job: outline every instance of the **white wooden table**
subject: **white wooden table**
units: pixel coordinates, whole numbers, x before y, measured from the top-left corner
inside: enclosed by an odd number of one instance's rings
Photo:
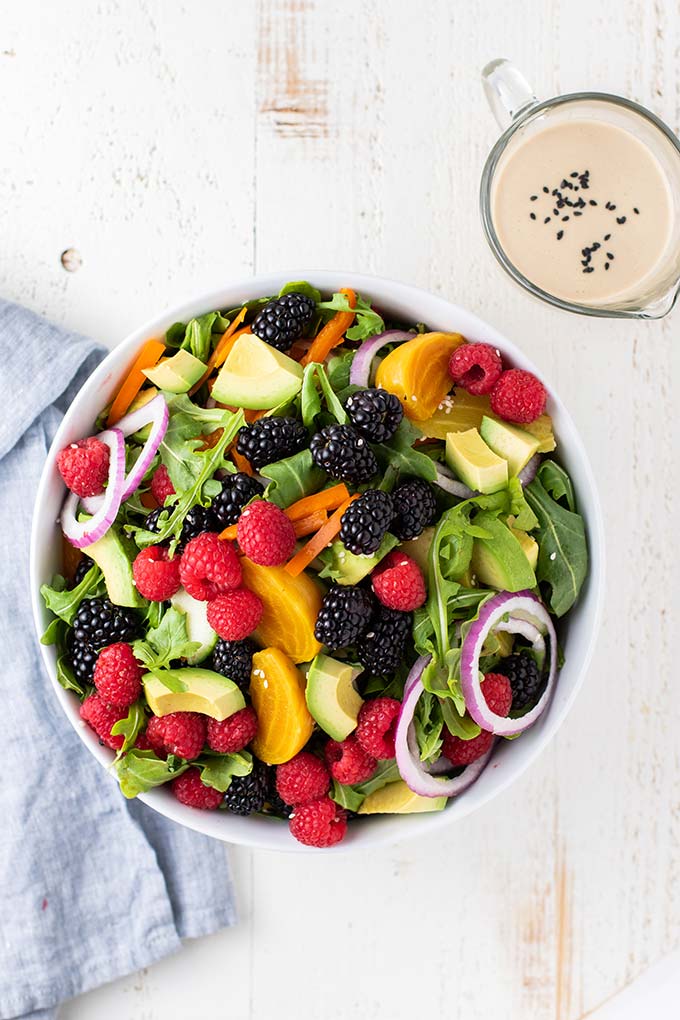
[[[241,274],[288,267],[349,267],[415,282],[476,310],[523,346],[561,393],[580,425],[601,484],[609,544],[609,594],[599,648],[584,691],[555,743],[511,791],[437,840],[363,856],[302,858],[233,851],[242,920],[237,929],[188,945],[179,956],[67,1005],[64,1020],[186,1020],[205,1016],[235,1020],[411,1020],[412,1016],[466,1020],[578,1020],[679,942],[680,932],[680,817],[678,596],[680,312],[660,323],[583,320],[534,303],[500,273],[484,245],[476,204],[482,160],[497,134],[481,94],[478,71],[493,56],[511,56],[544,94],[590,87],[629,94],[680,129],[680,8],[669,0],[482,0],[344,0],[195,0],[65,0],[4,4],[0,26],[0,236],[0,292],[113,345],[137,324],[169,304]],[[81,268],[68,273],[59,258],[73,248]]]

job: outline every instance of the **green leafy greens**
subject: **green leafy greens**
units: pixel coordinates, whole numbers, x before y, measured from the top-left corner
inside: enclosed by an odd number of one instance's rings
[[[261,469],[261,475],[270,481],[265,494],[267,499],[282,508],[286,508],[296,501],[321,489],[328,478],[326,473],[314,464],[310,450],[306,449],[290,457],[272,463]]]
[[[371,778],[360,784],[352,785],[341,785],[334,780],[330,795],[333,800],[341,806],[351,811],[357,811],[368,795],[392,782],[399,781],[401,776],[394,759],[379,761],[377,769]]]
[[[355,323],[346,332],[346,338],[351,341],[363,340],[373,335],[384,332],[385,327],[384,322],[380,315],[372,309],[371,305],[357,295],[355,308],[351,308],[347,295],[336,292],[329,301],[317,301],[317,307],[323,312],[329,312],[333,314],[338,311],[349,312],[355,312]]]
[[[223,317],[217,310],[192,319],[188,324],[178,323],[173,324],[166,333],[166,341],[169,347],[177,347],[187,351],[202,362],[207,362],[210,355],[213,334],[223,334],[229,324],[229,318]]]
[[[136,640],[133,644],[134,656],[169,689],[177,693],[187,690],[186,684],[167,673],[172,661],[190,656],[200,647],[199,643],[189,641],[186,628],[186,615],[172,607],[166,610],[157,626],[148,630],[145,638]]]
[[[51,585],[43,584],[39,590],[47,608],[60,620],[69,625],[72,624],[82,599],[95,597],[105,594],[106,589],[101,571],[97,565],[93,564],[78,585],[69,590],[65,577],[56,574]],[[51,644],[55,642],[57,629],[54,625],[56,621],[51,622],[41,640],[43,644]]]

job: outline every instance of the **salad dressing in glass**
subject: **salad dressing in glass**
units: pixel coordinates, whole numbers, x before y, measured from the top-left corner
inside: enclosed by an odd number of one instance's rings
[[[491,214],[498,239],[508,258],[533,285],[565,301],[596,306],[637,297],[653,284],[670,246],[674,213],[672,194],[665,171],[651,149],[625,128],[592,118],[567,120],[544,127],[509,144],[498,165],[491,194]]]

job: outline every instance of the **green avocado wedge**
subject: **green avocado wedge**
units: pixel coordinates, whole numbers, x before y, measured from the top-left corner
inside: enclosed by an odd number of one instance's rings
[[[180,711],[192,711],[206,715],[218,721],[222,721],[245,707],[245,700],[237,685],[231,680],[210,670],[192,667],[147,672],[142,678],[147,701],[154,715],[163,716]]]

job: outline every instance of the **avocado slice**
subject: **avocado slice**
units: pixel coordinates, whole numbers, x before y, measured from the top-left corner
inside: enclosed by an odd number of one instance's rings
[[[204,660],[213,650],[217,642],[218,636],[207,621],[207,602],[199,601],[190,596],[185,589],[181,588],[171,599],[171,605],[186,616],[185,622],[188,640],[201,644],[198,650],[186,659],[190,666],[196,665]]]
[[[480,428],[480,436],[493,452],[507,461],[509,473],[512,477],[517,475],[537,451],[540,445],[540,440],[528,432],[515,426],[483,416]]]
[[[180,350],[171,357],[163,359],[154,367],[143,370],[143,374],[160,389],[177,394],[186,392],[201,379],[206,370],[206,365],[188,351]]]
[[[425,576],[427,577],[429,566],[429,554],[435,530],[434,526],[427,526],[417,538],[402,542],[400,550],[410,556],[417,564]]]
[[[446,462],[462,481],[472,489],[487,494],[493,493],[506,487],[508,482],[508,465],[506,460],[494,453],[484,441],[475,427],[464,432],[448,433],[446,440]]]
[[[370,573],[387,554],[400,543],[394,536],[387,532],[375,553],[371,555],[359,555],[351,553],[338,538],[332,542],[327,555],[323,557],[328,569],[321,576],[330,576],[340,585],[353,585],[357,584]]]
[[[302,385],[303,369],[300,364],[252,334],[244,334],[236,340],[223,365],[212,388],[212,397],[220,403],[252,409],[269,409],[293,398],[300,390]]]
[[[432,798],[420,796],[412,792],[402,779],[389,784],[368,795],[358,809],[358,814],[380,814],[384,813],[397,814],[423,813],[443,810],[447,803],[448,798],[444,796]]]
[[[353,683],[356,676],[361,672],[350,665],[319,652],[312,662],[307,675],[306,700],[310,713],[319,726],[334,740],[343,741],[356,727],[359,712],[364,702],[355,689]]]
[[[492,514],[483,511],[474,518],[474,524],[488,532],[491,537],[474,539],[471,567],[479,582],[490,587],[503,591],[514,592],[535,587],[537,582],[534,572],[520,543],[507,525]]]
[[[133,581],[132,568],[133,553],[128,553],[127,544],[116,526],[112,525],[101,538],[87,547],[87,553],[101,569],[105,581],[109,599],[116,605],[134,608],[142,607],[146,602],[138,593]]]
[[[193,667],[162,670],[163,675],[175,685],[184,684],[186,689],[182,691],[172,691],[153,673],[149,672],[143,675],[142,679],[148,704],[155,716],[163,716],[179,711],[194,711],[221,721],[245,707],[244,697],[236,684],[231,680],[210,670]]]
[[[539,548],[538,544],[532,536],[523,530],[514,528],[515,517],[510,516],[507,520],[508,525],[512,533],[519,543],[527,558],[532,569],[535,571],[538,562]]]

